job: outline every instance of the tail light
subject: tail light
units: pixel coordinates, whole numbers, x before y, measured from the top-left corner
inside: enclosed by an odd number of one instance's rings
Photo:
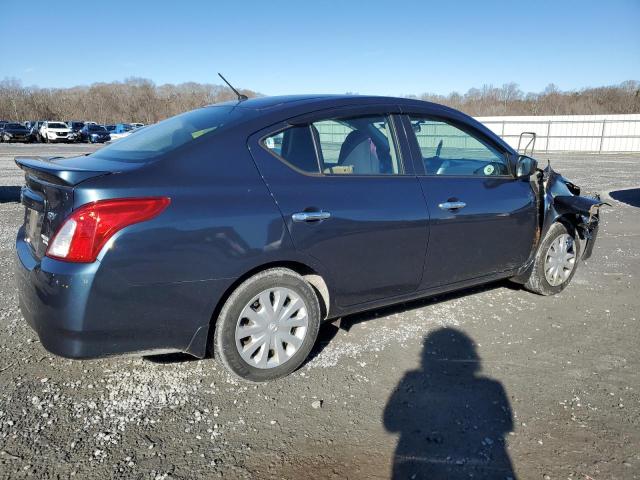
[[[57,231],[49,245],[46,254],[49,257],[69,262],[84,263],[94,262],[103,247],[114,234],[127,226],[149,220],[160,214],[170,204],[170,199],[165,197],[154,197],[150,198],[131,198],[103,200],[83,205],[72,213]]]

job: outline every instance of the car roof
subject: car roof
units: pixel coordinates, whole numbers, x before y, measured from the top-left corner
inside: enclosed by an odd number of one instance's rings
[[[225,106],[234,105],[239,108],[255,110],[278,110],[305,105],[323,108],[337,107],[347,105],[361,105],[390,104],[419,107],[440,108],[446,110],[450,110],[449,108],[442,105],[411,98],[406,98],[382,96],[345,94],[305,94],[301,95],[270,96],[256,97],[240,101],[235,100],[211,105],[212,106]]]
[[[251,112],[255,115],[285,113],[289,111],[298,114],[327,109],[348,106],[384,105],[397,105],[409,109],[414,108],[419,111],[427,108],[433,111],[439,111],[443,113],[459,112],[443,105],[409,98],[346,94],[306,94],[302,95],[270,96],[256,97],[241,101],[235,100],[209,105],[208,107],[232,106],[236,108]]]
[[[448,108],[441,105],[413,98],[391,97],[374,95],[334,94],[307,94],[305,95],[278,95],[266,97],[255,97],[241,101],[233,100],[215,105],[236,105],[241,108],[259,110],[277,107],[286,107],[304,103],[321,104],[326,104],[327,106],[351,105],[359,104],[363,105],[375,103],[392,103],[402,105],[427,105]]]

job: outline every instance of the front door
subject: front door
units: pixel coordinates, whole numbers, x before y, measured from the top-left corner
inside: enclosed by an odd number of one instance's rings
[[[403,119],[416,161],[416,170],[422,169],[418,176],[431,215],[429,246],[421,288],[426,289],[473,279],[517,268],[525,263],[531,251],[535,236],[537,221],[535,197],[528,180],[514,179],[505,150],[471,125],[441,117],[436,118],[425,115],[409,115]]]
[[[314,257],[324,267],[333,298],[342,307],[410,293],[417,289],[421,280],[428,236],[428,214],[420,186],[409,161],[405,161],[398,145],[395,124],[389,111],[382,110],[374,114],[355,111],[335,111],[306,120],[304,124],[289,125],[252,135],[249,144],[251,152],[282,213],[296,248]]]

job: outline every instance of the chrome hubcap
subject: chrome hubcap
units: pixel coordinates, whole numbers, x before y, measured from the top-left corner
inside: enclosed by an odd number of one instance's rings
[[[558,286],[565,282],[569,277],[574,268],[576,259],[575,248],[575,244],[573,238],[567,234],[562,234],[553,241],[546,254],[544,269],[547,282],[552,286]]]
[[[243,360],[253,367],[264,369],[273,368],[283,364],[291,358],[302,345],[308,329],[308,314],[306,305],[299,295],[287,288],[278,287],[266,290],[255,296],[243,309],[238,319],[235,333],[236,347]]]

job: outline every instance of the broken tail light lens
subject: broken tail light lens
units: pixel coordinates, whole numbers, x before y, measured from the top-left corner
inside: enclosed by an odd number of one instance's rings
[[[149,198],[132,198],[101,200],[84,205],[73,212],[65,221],[54,236],[47,249],[46,256],[63,261],[79,263],[90,263],[95,261],[102,248],[114,234],[128,226],[149,220],[160,214],[170,204],[170,199],[166,197],[151,197]]]

